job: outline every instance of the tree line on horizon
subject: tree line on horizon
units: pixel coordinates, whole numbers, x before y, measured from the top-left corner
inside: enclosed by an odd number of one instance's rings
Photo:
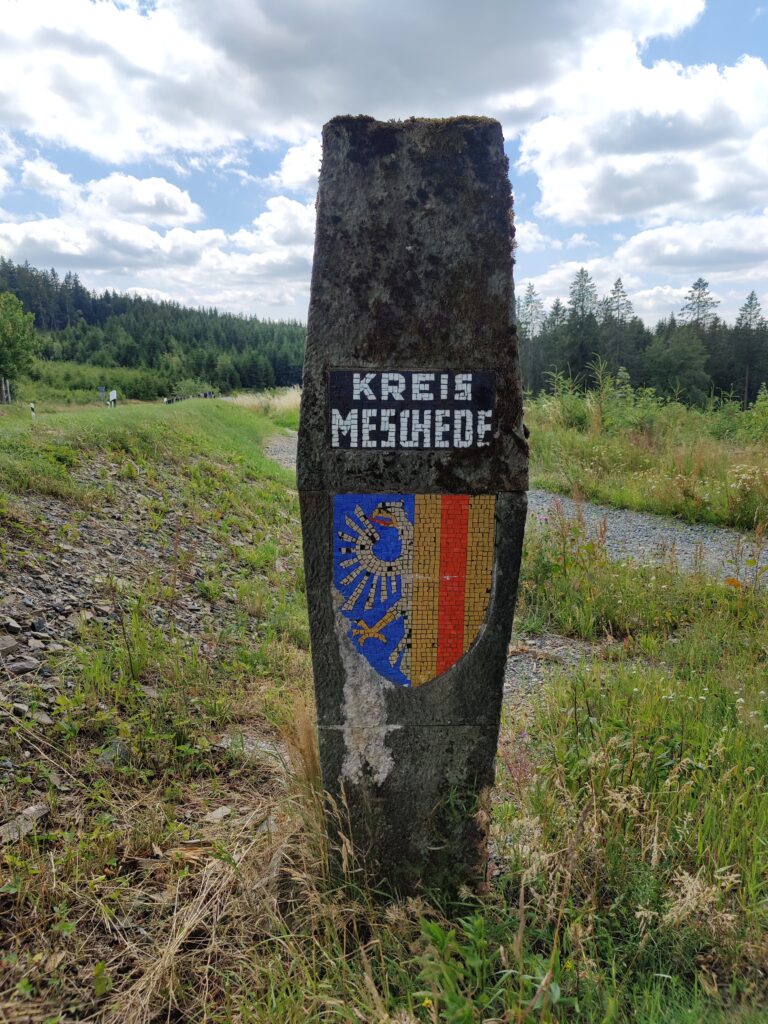
[[[123,376],[125,398],[150,399],[175,392],[181,382],[195,382],[224,391],[294,385],[301,382],[306,326],[297,321],[275,321],[199,308],[106,290],[100,294],[86,289],[75,274],[38,269],[0,257],[0,295],[13,294],[34,319],[34,347],[39,360],[26,370],[32,379],[43,379],[45,369],[67,364],[61,378],[69,387],[90,387],[92,374],[83,373],[81,383],[71,364],[138,371]],[[768,325],[755,291],[748,294],[733,325],[721,320],[707,281],[700,277],[693,283],[678,314],[672,314],[649,329],[635,313],[620,276],[607,296],[600,298],[595,283],[584,267],[574,275],[566,302],[556,298],[548,311],[531,283],[516,302],[522,376],[525,389],[534,394],[550,389],[553,375],[564,374],[590,387],[592,367],[597,361],[615,375],[621,370],[635,387],[651,387],[661,396],[701,405],[712,392],[735,396],[745,408],[754,402],[761,386],[768,382]]]
[[[290,386],[301,382],[306,327],[297,321],[282,321],[220,312],[213,308],[191,309],[180,304],[106,290],[102,294],[87,290],[73,272],[60,277],[55,270],[41,270],[0,257],[0,293],[11,293],[22,303],[24,312],[34,317],[36,355],[45,363],[67,362],[109,368],[124,368],[148,371],[130,377],[128,398],[149,399],[173,393],[180,381],[197,381],[222,391],[244,388],[261,389],[274,386]],[[40,370],[39,362],[27,372],[33,379]]]
[[[600,299],[595,283],[585,268],[580,268],[572,279],[567,302],[556,299],[548,310],[530,282],[516,303],[523,385],[534,394],[547,390],[554,375],[564,373],[588,387],[594,364],[601,363],[614,375],[622,370],[634,387],[651,387],[662,397],[679,399],[691,404],[702,404],[712,392],[733,396],[746,408],[754,402],[761,387],[768,383],[768,325],[755,291],[748,293],[734,324],[729,325],[716,314],[718,302],[701,276],[690,287],[680,312],[659,320],[652,330],[637,316],[619,276],[608,295]]]

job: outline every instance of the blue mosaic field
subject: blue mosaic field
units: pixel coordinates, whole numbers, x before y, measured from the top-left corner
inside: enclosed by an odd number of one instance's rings
[[[403,638],[404,624],[402,618],[397,618],[381,630],[385,640],[369,639],[362,646],[353,631],[361,619],[367,626],[374,626],[402,597],[402,584],[399,575],[395,575],[395,589],[387,588],[386,600],[381,600],[380,587],[374,585],[375,593],[371,606],[366,608],[372,584],[365,586],[352,607],[341,611],[350,621],[349,638],[355,647],[378,673],[388,680],[399,685],[410,686],[410,681],[399,668],[399,660],[393,668],[389,661],[389,657]],[[385,494],[348,494],[335,496],[333,500],[333,548],[334,586],[345,602],[352,596],[362,577],[358,576],[346,584],[341,583],[354,571],[355,565],[342,567],[341,563],[355,557],[349,550],[353,546],[339,535],[356,536],[355,532],[347,522],[347,518],[363,527],[355,510],[359,507],[365,517],[371,516],[378,505],[390,501],[404,502],[404,511],[410,522],[414,520],[414,495]],[[396,529],[376,527],[380,539],[373,544],[372,554],[384,561],[392,561],[401,554],[401,543]]]

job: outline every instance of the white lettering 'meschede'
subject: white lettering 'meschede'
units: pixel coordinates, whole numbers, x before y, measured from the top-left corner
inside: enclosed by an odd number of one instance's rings
[[[336,408],[331,409],[331,447],[336,448],[467,448],[472,446],[483,447],[489,443],[492,428],[493,410],[447,409],[426,410],[406,409],[380,409],[375,408],[351,409],[346,415]]]

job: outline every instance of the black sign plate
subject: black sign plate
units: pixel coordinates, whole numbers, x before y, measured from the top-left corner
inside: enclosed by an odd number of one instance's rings
[[[365,449],[451,449],[480,448],[488,445],[493,434],[496,381],[495,372],[481,371],[459,373],[443,371],[364,371],[337,369],[329,371],[328,436],[330,448]]]

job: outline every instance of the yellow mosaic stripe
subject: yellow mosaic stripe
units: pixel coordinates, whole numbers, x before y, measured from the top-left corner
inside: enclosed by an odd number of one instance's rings
[[[470,497],[468,524],[468,542],[465,599],[464,637],[463,648],[465,653],[475,640],[486,617],[491,592],[495,537],[495,508],[496,498],[492,495],[480,495]]]
[[[434,678],[437,658],[438,626],[438,606],[440,577],[441,496],[430,494],[415,495],[412,617],[411,660],[411,686],[418,686]]]

